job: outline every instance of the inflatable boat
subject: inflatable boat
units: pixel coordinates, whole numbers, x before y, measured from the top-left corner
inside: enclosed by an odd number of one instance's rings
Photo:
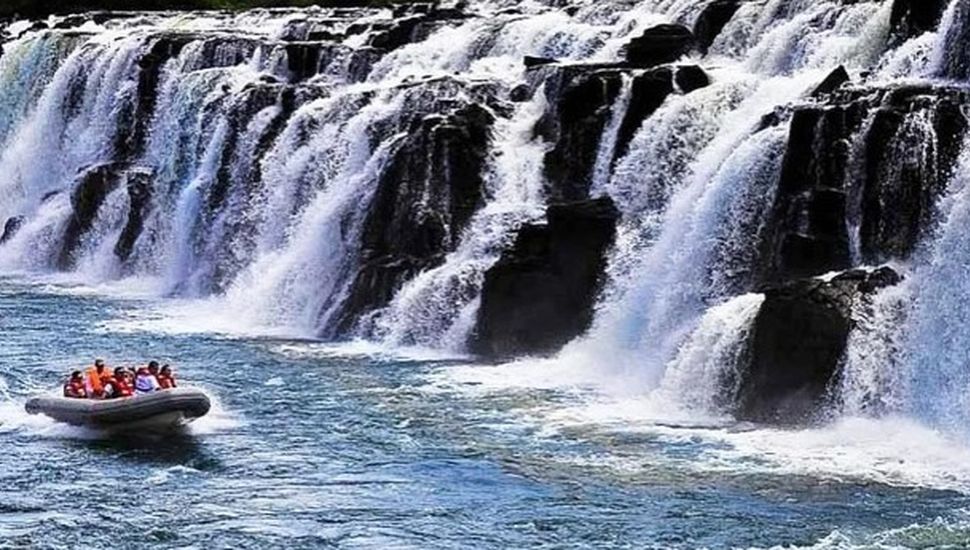
[[[57,421],[77,426],[115,433],[124,432],[163,432],[177,430],[209,412],[211,404],[207,395],[200,390],[192,388],[175,388],[131,397],[105,400],[68,398],[52,396],[43,396],[30,399],[25,407],[28,414],[43,414]]]

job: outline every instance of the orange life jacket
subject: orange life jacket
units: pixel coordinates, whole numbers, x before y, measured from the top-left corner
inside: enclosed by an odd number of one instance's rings
[[[164,375],[160,374],[156,376],[156,377],[162,389],[176,388],[176,383],[173,375]]]
[[[102,376],[98,374],[96,367],[90,367],[86,372],[86,376],[87,384],[91,389],[94,394],[99,395],[103,394],[104,390],[104,382],[108,377],[104,376],[104,373],[109,372],[106,366],[102,372]]]

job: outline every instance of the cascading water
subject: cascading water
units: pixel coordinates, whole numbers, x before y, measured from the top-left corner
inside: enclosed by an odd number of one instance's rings
[[[894,1],[746,1],[708,38],[704,54],[688,47],[674,64],[626,63],[627,46],[645,38],[657,24],[707,25],[716,1],[573,2],[567,9],[541,3],[486,2],[471,8],[427,9],[395,15],[389,9],[257,11],[206,18],[161,14],[89,22],[79,29],[34,30],[6,43],[0,60],[0,216],[8,223],[0,246],[0,264],[6,271],[72,271],[74,279],[94,283],[128,278],[147,281],[158,294],[198,302],[220,328],[346,340],[353,338],[463,352],[481,330],[480,307],[493,269],[539,258],[567,262],[542,274],[556,277],[571,269],[566,260],[559,259],[550,208],[607,197],[620,213],[590,329],[559,354],[558,360],[634,381],[629,389],[698,410],[721,414],[735,393],[768,277],[765,243],[780,233],[778,217],[801,215],[796,207],[781,211],[787,190],[778,188],[791,158],[799,109],[846,110],[832,126],[846,130],[838,136],[847,164],[845,197],[828,188],[818,194],[845,200],[846,261],[832,264],[839,269],[891,260],[928,264],[912,268],[912,306],[897,286],[856,307],[860,327],[850,336],[841,388],[846,412],[909,407],[913,412],[954,424],[963,410],[922,402],[942,381],[954,379],[963,356],[953,355],[936,370],[938,350],[924,340],[961,321],[940,316],[945,288],[953,289],[959,249],[945,235],[960,232],[959,205],[950,209],[934,252],[909,257],[909,247],[886,237],[888,229],[870,220],[877,202],[904,197],[911,181],[944,165],[946,135],[959,133],[924,108],[934,92],[891,92],[900,82],[932,87],[966,79],[966,67],[958,46],[967,27],[964,1],[955,0],[941,16],[939,27],[899,38]],[[845,95],[813,90],[840,64],[855,82]],[[877,371],[889,355],[909,366],[905,393]],[[919,150],[919,166],[887,165],[882,152]],[[819,216],[789,222],[796,238],[810,238]],[[912,334],[901,340],[883,334],[904,315]],[[838,104],[869,101],[861,112]],[[873,137],[891,126],[892,139]]]
[[[970,0],[445,0],[389,3],[393,8],[312,8],[213,12],[100,13],[0,24],[0,438],[8,441],[0,457],[0,540],[15,547],[188,546],[211,547],[509,547],[579,546],[672,548],[970,548],[970,330],[970,56]],[[154,357],[174,363],[180,381],[213,395],[213,411],[179,438],[107,438],[25,413],[24,401],[94,354],[125,363]]]
[[[968,204],[966,175],[970,160],[970,147],[965,147],[947,192],[940,204],[941,216],[940,224],[908,270],[908,280],[898,287],[886,289],[876,296],[871,307],[860,316],[864,321],[854,334],[855,341],[851,342],[842,384],[843,406],[848,413],[907,414],[956,434],[965,435],[970,405],[967,400],[970,383],[967,378],[968,348],[965,329],[968,316],[965,295],[967,251],[965,228],[968,221]]]
[[[480,292],[484,273],[496,260],[498,255],[518,226],[542,216],[543,197],[541,167],[543,147],[532,135],[531,130],[545,108],[544,97],[540,92],[534,100],[523,105],[516,114],[501,127],[495,129],[492,164],[489,168],[486,203],[471,221],[455,251],[443,261],[442,266],[422,273],[400,290],[386,310],[377,312],[373,322],[375,335],[395,345],[419,345],[461,351],[473,324],[477,297]]]

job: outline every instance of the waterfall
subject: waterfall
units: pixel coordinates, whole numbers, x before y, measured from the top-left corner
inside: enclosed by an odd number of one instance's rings
[[[73,29],[34,28],[4,43],[0,64],[0,270],[22,273],[69,272],[74,282],[138,281],[158,295],[198,304],[214,325],[246,332],[335,340],[368,339],[388,347],[417,346],[464,354],[482,333],[490,283],[513,275],[575,308],[570,341],[555,360],[623,379],[628,386],[691,410],[727,415],[738,393],[760,309],[778,285],[823,276],[833,264],[838,271],[892,264],[908,281],[852,303],[852,330],[835,385],[847,415],[899,410],[949,426],[964,418],[962,309],[962,244],[963,166],[958,167],[941,206],[936,205],[964,128],[965,108],[967,1],[952,0],[930,24],[898,21],[901,5],[888,0],[743,2],[715,27],[712,13],[725,5],[707,0],[512,2],[495,0],[470,6],[260,10],[238,13],[112,15]],[[664,64],[637,60],[635,44],[668,48],[677,36],[685,41]],[[804,277],[781,270],[785,253],[825,265]],[[586,249],[603,226],[602,263]],[[806,139],[813,158],[798,166]]]
[[[908,414],[949,431],[966,435],[966,420],[970,411],[970,381],[966,368],[970,355],[965,327],[970,315],[964,295],[968,292],[965,273],[969,250],[965,234],[970,214],[966,176],[970,163],[970,147],[965,147],[948,191],[941,201],[939,226],[910,270],[909,279],[903,286],[882,291],[863,317],[866,321],[854,334],[855,341],[850,345],[842,391],[846,411],[852,413],[887,413]]]
[[[970,19],[970,4],[964,0],[951,0],[942,18],[931,55],[931,66],[935,75],[947,79],[966,80],[970,75],[970,61],[965,50],[965,44],[968,37],[968,27],[967,23]]]
[[[464,349],[477,306],[476,300],[480,292],[485,271],[498,259],[498,255],[517,228],[524,223],[541,217],[544,203],[541,169],[543,146],[532,134],[532,129],[545,108],[544,93],[536,93],[533,100],[522,105],[515,114],[496,128],[487,185],[488,202],[479,210],[471,221],[455,251],[445,258],[441,266],[422,273],[402,288],[386,310],[375,312],[373,334],[393,345],[419,345],[460,351]]]
[[[713,141],[696,161],[696,172],[686,184],[670,198],[659,233],[643,252],[642,260],[613,283],[621,287],[611,290],[610,303],[600,306],[600,314],[589,336],[567,349],[565,355],[578,354],[593,362],[605,362],[623,369],[624,373],[649,388],[655,387],[663,377],[667,365],[706,309],[728,297],[731,273],[712,270],[717,258],[726,253],[721,247],[733,247],[738,254],[745,245],[746,233],[755,231],[770,201],[784,145],[784,128],[752,134],[742,131],[723,136],[724,142]],[[762,100],[757,95],[748,102],[749,106],[760,105]],[[745,108],[743,102],[736,114],[740,117]]]
[[[764,295],[749,293],[707,310],[690,336],[678,350],[667,366],[665,374],[657,389],[654,397],[668,406],[673,406],[692,413],[729,415],[732,411],[739,389],[741,374],[737,370],[742,363],[745,346],[745,339],[764,300]]]
[[[384,95],[332,130],[339,132],[343,150],[331,151],[339,158],[321,159],[312,153],[302,158],[301,177],[289,181],[298,184],[291,192],[308,194],[306,204],[282,208],[282,219],[266,219],[265,229],[258,234],[255,259],[227,290],[226,299],[230,312],[256,326],[282,326],[302,334],[310,334],[333,313],[346,270],[358,252],[354,248],[363,213],[356,207],[372,193],[377,174],[385,160],[391,141],[371,152],[367,146],[367,133],[375,122],[400,111],[405,95]],[[300,183],[312,182],[321,176],[323,180],[319,189],[300,189]],[[285,243],[278,247],[268,243],[263,238]],[[292,150],[283,150],[280,155],[290,155]],[[324,174],[313,173],[320,168],[325,170]],[[325,136],[333,139],[334,135],[326,131]],[[288,225],[281,229],[280,221]],[[268,158],[278,158],[274,153]]]
[[[787,137],[785,126],[758,133],[744,123],[764,114],[762,106],[789,104],[813,85],[811,68],[844,61],[864,67],[873,62],[888,31],[888,7],[868,3],[848,9],[821,2],[792,13],[780,24],[773,20],[780,12],[752,7],[749,15],[743,6],[714,47],[712,54],[740,58],[745,72],[724,71],[713,86],[669,103],[646,122],[635,139],[627,157],[618,164],[608,190],[626,214],[610,264],[609,282],[591,333],[565,350],[560,360],[608,369],[609,364],[629,381],[636,381],[662,401],[713,414],[729,410],[733,392],[725,387],[741,377],[735,372],[743,358],[745,339],[761,299],[757,294],[750,300],[732,298],[749,290],[754,278],[748,272],[761,253],[753,246],[765,225]],[[828,26],[819,33],[805,32],[821,23]],[[725,312],[731,312],[732,322],[724,322]],[[764,79],[761,75],[793,75]]]

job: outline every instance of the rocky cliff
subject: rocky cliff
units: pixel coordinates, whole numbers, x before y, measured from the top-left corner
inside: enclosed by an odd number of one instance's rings
[[[0,189],[4,193],[0,263],[4,269],[71,270],[97,278],[143,277],[160,281],[160,294],[189,298],[218,298],[227,317],[250,328],[276,327],[326,339],[368,338],[393,346],[436,346],[494,358],[553,354],[582,336],[601,355],[618,355],[657,378],[699,335],[706,314],[748,292],[765,296],[761,311],[735,338],[732,359],[717,362],[729,409],[740,418],[774,422],[810,419],[837,392],[859,310],[905,277],[934,239],[965,150],[967,123],[967,2],[888,0],[781,2],[718,1],[644,2],[410,3],[393,8],[322,8],[230,13],[95,13],[4,23],[0,100]]]

